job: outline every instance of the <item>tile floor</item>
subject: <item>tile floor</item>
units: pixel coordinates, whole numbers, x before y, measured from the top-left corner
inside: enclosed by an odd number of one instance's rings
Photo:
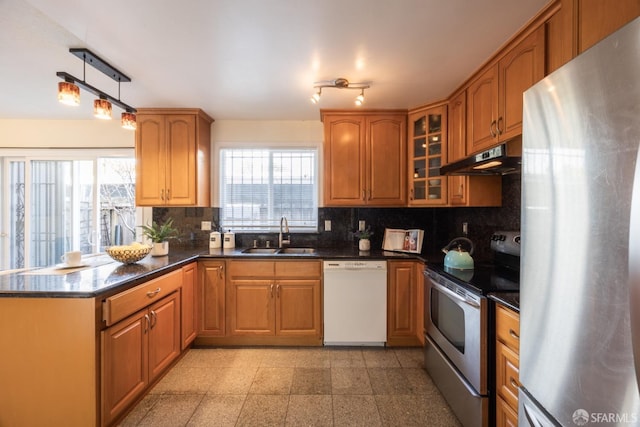
[[[456,426],[460,425],[422,366],[423,351],[419,348],[403,349],[319,347],[315,348],[233,348],[191,349],[129,414],[122,422],[121,426],[399,426]]]

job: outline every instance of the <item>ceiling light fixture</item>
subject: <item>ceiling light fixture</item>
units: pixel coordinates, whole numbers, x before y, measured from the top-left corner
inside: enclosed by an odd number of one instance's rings
[[[336,80],[315,82],[313,87],[318,91],[312,95],[311,100],[314,104],[319,102],[321,94],[322,89],[325,88],[348,89],[359,90],[362,92],[356,97],[355,102],[356,106],[361,106],[364,102],[364,90],[371,87],[369,83],[350,83],[347,79],[343,78],[337,78]]]
[[[80,101],[79,86],[99,97],[94,102],[94,115],[99,118],[107,119],[111,119],[112,104],[116,105],[125,111],[122,115],[121,123],[123,128],[130,129],[136,129],[136,116],[135,118],[136,109],[125,103],[120,100],[120,82],[130,82],[131,79],[89,50],[84,48],[70,48],[69,52],[83,60],[83,78],[80,79],[62,71],[56,73],[56,75],[65,81],[58,84],[58,98],[60,102],[69,105],[78,105]],[[87,63],[111,78],[118,82],[118,99],[112,96],[91,85],[85,81]]]
[[[80,88],[72,82],[65,81],[58,83],[58,101],[66,105],[76,106],[80,104]]]
[[[101,97],[94,101],[94,115],[96,118],[108,120],[112,119],[112,104],[105,98]]]

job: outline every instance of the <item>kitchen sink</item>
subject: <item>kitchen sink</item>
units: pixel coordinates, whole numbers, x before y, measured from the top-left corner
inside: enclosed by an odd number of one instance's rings
[[[254,254],[273,254],[277,253],[279,249],[277,248],[249,248],[242,251],[243,253]]]
[[[285,254],[313,254],[316,252],[315,248],[301,247],[288,247],[280,249],[278,253]]]

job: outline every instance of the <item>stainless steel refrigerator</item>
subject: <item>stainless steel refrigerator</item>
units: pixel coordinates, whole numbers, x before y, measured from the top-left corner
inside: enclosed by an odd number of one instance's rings
[[[640,425],[640,399],[638,378],[640,354],[640,162],[638,155],[640,140],[640,17],[585,52],[525,92],[524,102],[522,185],[521,298],[520,393],[519,426]]]

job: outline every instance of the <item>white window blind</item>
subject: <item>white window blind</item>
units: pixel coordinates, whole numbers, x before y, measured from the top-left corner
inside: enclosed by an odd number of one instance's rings
[[[299,148],[293,149],[279,148],[257,149],[237,148],[239,149],[220,149],[220,174],[221,226],[225,229],[230,229],[236,232],[278,231],[281,217],[286,217],[291,230],[302,232],[317,232],[318,193],[317,188],[317,150],[313,148]]]

